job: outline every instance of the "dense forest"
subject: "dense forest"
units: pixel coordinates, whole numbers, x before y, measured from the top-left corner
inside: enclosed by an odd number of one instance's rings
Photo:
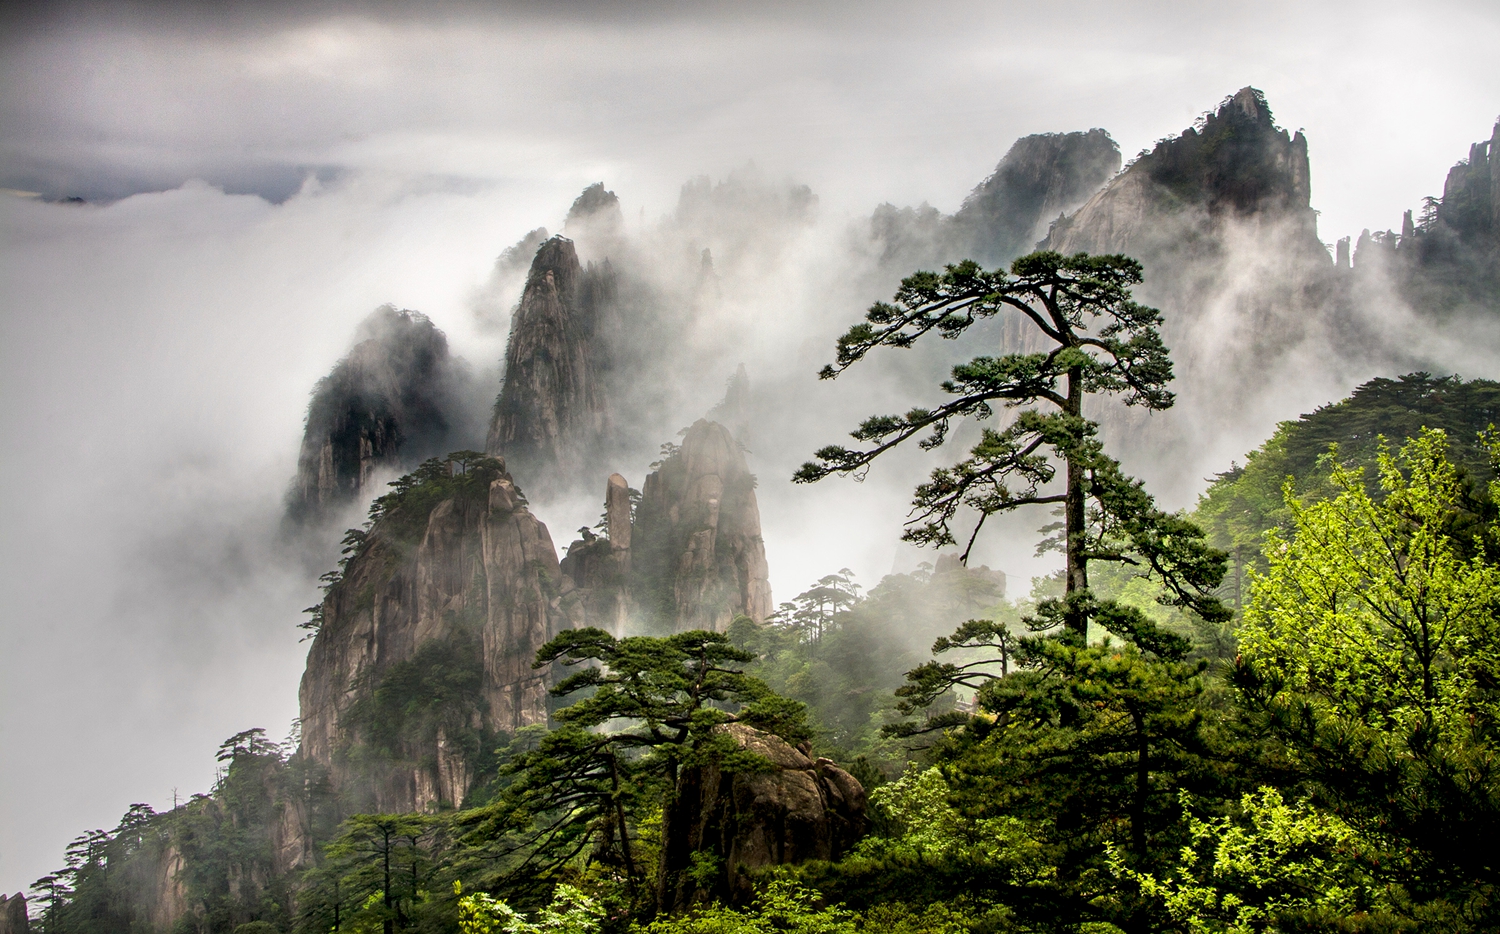
[[[908,438],[931,448],[962,418],[982,420],[978,443],[917,488],[908,539],[941,548],[973,541],[962,521],[1034,506],[1065,569],[1012,600],[1001,576],[952,554],[864,589],[848,570],[831,570],[760,621],[741,613],[725,630],[630,636],[589,625],[561,630],[537,650],[532,667],[548,674],[547,717],[509,730],[486,725],[481,638],[463,621],[385,674],[349,709],[345,770],[421,754],[401,745],[422,735],[466,747],[474,775],[463,798],[408,813],[350,812],[354,798],[298,746],[251,729],[224,742],[217,786],[162,815],[134,805],[115,829],[80,836],[61,870],[36,882],[32,928],[44,934],[111,934],[155,928],[167,896],[198,906],[171,923],[177,934],[305,932],[570,932],[1483,931],[1500,924],[1490,843],[1500,819],[1500,518],[1496,512],[1496,383],[1420,374],[1370,381],[1349,398],[1292,422],[1214,482],[1192,514],[1166,512],[1120,466],[1081,407],[1089,396],[1166,409],[1173,364],[1157,333],[1161,314],[1131,299],[1142,269],[1127,257],[1035,253],[993,272],[967,263],[913,276],[841,339],[830,379],[880,347],[951,337],[1004,310],[1026,314],[1045,342],[956,366],[940,405],[867,419],[853,434],[867,448],[824,447],[796,479],[857,471]],[[376,502],[307,626],[328,627],[343,583],[385,549],[414,548],[436,513],[470,508],[510,484],[497,458],[464,452],[428,462]],[[293,822],[308,829],[314,852],[292,873],[276,871]],[[1016,410],[1007,427],[985,423],[997,407]]]

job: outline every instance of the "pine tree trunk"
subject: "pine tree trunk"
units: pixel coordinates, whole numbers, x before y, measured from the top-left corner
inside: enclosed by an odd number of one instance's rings
[[[1066,563],[1065,597],[1088,590],[1087,563],[1084,553],[1086,542],[1086,510],[1085,471],[1076,454],[1069,457],[1067,463],[1067,483],[1065,507]],[[1067,414],[1081,418],[1082,388],[1081,372],[1075,369],[1069,372],[1068,381]],[[1065,619],[1066,628],[1086,640],[1088,619],[1082,608],[1070,603]]]

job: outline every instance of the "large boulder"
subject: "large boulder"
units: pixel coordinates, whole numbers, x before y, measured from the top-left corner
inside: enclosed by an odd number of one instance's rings
[[[762,770],[727,770],[720,760],[684,769],[678,776],[677,793],[665,817],[659,900],[663,910],[675,910],[699,901],[747,902],[753,893],[753,870],[811,860],[836,860],[848,852],[869,829],[866,792],[858,780],[826,758],[813,759],[777,736],[740,724],[729,724],[720,728],[740,750],[757,755],[763,763]]]

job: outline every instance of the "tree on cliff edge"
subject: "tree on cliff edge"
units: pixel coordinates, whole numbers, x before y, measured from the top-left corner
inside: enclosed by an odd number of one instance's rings
[[[527,886],[550,885],[572,860],[591,846],[593,859],[622,869],[632,890],[649,877],[649,868],[640,861],[639,822],[652,809],[662,807],[659,883],[663,890],[692,858],[684,849],[687,816],[674,807],[680,769],[716,758],[726,771],[757,770],[766,765],[759,755],[741,750],[719,727],[732,722],[746,724],[796,742],[810,738],[802,705],[782,697],[744,670],[757,656],[732,644],[727,635],[698,630],[660,638],[639,636],[619,639],[598,628],[566,630],[539,649],[535,666],[583,667],[554,684],[549,693],[573,701],[554,714],[558,725],[535,741],[524,735],[506,771],[514,779],[493,804],[474,811],[465,823],[466,839],[490,866],[509,866],[489,887],[499,891],[522,892]]]
[[[1212,620],[1227,619],[1228,611],[1207,592],[1223,577],[1225,557],[1205,545],[1201,531],[1183,518],[1161,511],[1139,482],[1127,476],[1098,440],[1098,425],[1082,414],[1086,395],[1116,395],[1127,405],[1158,412],[1172,406],[1172,365],[1158,331],[1160,312],[1133,301],[1130,288],[1141,281],[1141,264],[1127,257],[1039,252],[1018,259],[1006,270],[986,271],[972,260],[945,267],[944,273],[918,272],[903,280],[892,303],[879,302],[837,342],[837,362],[824,368],[820,378],[833,379],[879,346],[906,348],[932,333],[950,341],[963,337],[975,323],[1006,313],[1020,316],[1042,350],[976,357],[954,368],[941,387],[952,399],[932,408],[915,407],[903,415],[872,415],[851,434],[864,448],[824,447],[794,475],[797,482],[813,482],[836,472],[862,476],[876,457],[916,436],[927,451],[943,445],[955,420],[989,421],[997,406],[1020,410],[1005,428],[984,427],[979,441],[962,461],[936,470],[917,488],[905,540],[920,544],[954,544],[954,519],[965,506],[979,514],[962,556],[965,562],[987,517],[1030,505],[1062,506],[1064,521],[1059,535],[1042,545],[1062,548],[1066,558],[1064,598],[1043,603],[1038,612],[1043,625],[1063,624],[1067,635],[1083,640],[1091,618],[1108,618],[1114,629],[1149,625],[1139,612],[1092,597],[1087,570],[1091,561],[1125,562],[1164,585],[1164,600]]]

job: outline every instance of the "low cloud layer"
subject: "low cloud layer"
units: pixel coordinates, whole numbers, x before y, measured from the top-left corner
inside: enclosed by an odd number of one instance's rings
[[[571,198],[599,179],[620,195],[628,235],[654,263],[696,238],[715,248],[721,300],[692,336],[697,364],[676,374],[664,425],[683,424],[712,404],[736,363],[745,362],[761,402],[752,445],[775,593],[782,600],[841,565],[867,585],[914,557],[896,543],[910,487],[933,463],[917,454],[881,466],[870,482],[793,487],[788,474],[818,444],[836,441],[860,416],[933,396],[932,358],[902,359],[893,373],[853,372],[831,385],[814,380],[835,335],[875,297],[868,258],[851,249],[850,227],[881,201],[954,209],[1019,135],[1105,126],[1128,157],[1249,82],[1264,89],[1282,124],[1307,128],[1323,239],[1398,224],[1500,113],[1500,88],[1488,64],[1500,27],[1486,4],[1369,7],[1357,17],[1300,4],[1223,8],[1165,4],[1127,16],[1104,3],[1038,11],[959,3],[922,6],[630,6],[525,6],[485,13],[457,4],[417,19],[382,7],[325,7],[228,19],[141,4],[15,16],[0,43],[0,186],[89,204],[0,196],[0,482],[7,512],[0,557],[0,891],[14,892],[56,865],[73,834],[112,823],[133,800],[161,807],[210,785],[216,743],[243,727],[287,728],[305,651],[295,627],[332,555],[280,549],[275,534],[310,389],[348,348],[358,322],[384,302],[425,312],[486,379],[504,350],[503,317],[520,283],[492,280],[495,256],[541,224],[558,231]],[[766,189],[805,182],[819,199],[809,222],[745,241],[664,221],[688,178],[723,180],[752,160]],[[1190,502],[1205,475],[1261,441],[1273,423],[1334,399],[1369,374],[1327,370],[1317,342],[1285,366],[1290,378],[1196,457],[1155,473],[1174,505]],[[1045,568],[1029,556],[1037,516],[1000,528],[979,558],[1019,579]],[[1407,324],[1412,345],[1472,377],[1495,360]],[[538,503],[558,543],[598,515],[597,501]],[[640,484],[649,450],[671,435],[641,439],[641,462],[608,466]],[[1183,419],[1207,423],[1202,404],[1185,402]]]

